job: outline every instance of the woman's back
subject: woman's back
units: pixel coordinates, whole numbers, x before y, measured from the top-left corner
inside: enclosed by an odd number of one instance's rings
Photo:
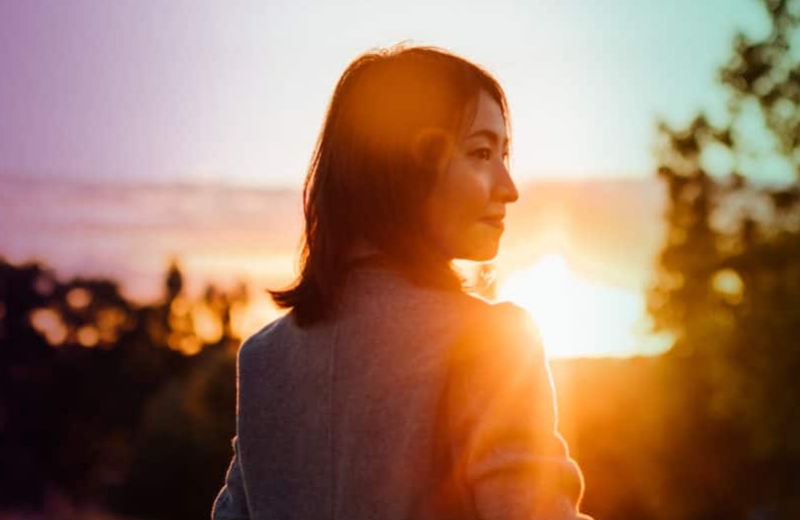
[[[365,53],[347,66],[334,91],[304,184],[304,229],[300,273],[292,287],[271,293],[276,304],[291,313],[250,338],[240,350],[236,450],[226,484],[213,507],[216,519],[308,520],[559,519],[575,518],[582,490],[581,476],[556,431],[551,380],[541,345],[525,313],[510,305],[493,305],[465,294],[452,260],[488,261],[496,256],[503,231],[506,207],[520,196],[509,172],[510,129],[505,95],[497,80],[479,66],[438,48],[398,48]]]
[[[555,430],[550,379],[535,335],[524,334],[524,318],[510,306],[494,306],[459,292],[418,288],[392,269],[370,265],[352,270],[334,318],[300,329],[289,314],[250,338],[240,351],[237,454],[215,508],[215,518],[388,520],[466,518],[532,518],[534,504],[561,518],[573,518],[581,490],[580,478]]]

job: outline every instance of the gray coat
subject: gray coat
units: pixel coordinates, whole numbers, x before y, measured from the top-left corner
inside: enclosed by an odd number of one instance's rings
[[[336,317],[307,328],[298,328],[290,314],[268,325],[245,342],[239,351],[238,372],[237,435],[233,441],[234,454],[224,485],[213,506],[212,519],[296,520],[575,519],[583,487],[581,476],[556,428],[552,383],[541,344],[525,312],[509,304],[493,305],[465,294],[420,288],[386,267],[363,266],[350,273]]]

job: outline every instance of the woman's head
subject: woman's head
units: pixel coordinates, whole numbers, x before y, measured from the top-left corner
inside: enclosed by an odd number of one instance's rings
[[[508,175],[505,157],[508,144],[508,117],[505,97],[497,81],[479,67],[459,57],[434,48],[397,48],[364,54],[349,65],[336,86],[309,168],[304,194],[306,227],[301,278],[291,290],[271,293],[278,305],[294,308],[301,321],[310,322],[322,317],[333,302],[353,255],[365,248],[380,252],[418,282],[457,287],[460,282],[448,265],[453,258],[486,260],[494,256],[502,229],[501,217],[505,204],[516,199],[516,190]]]

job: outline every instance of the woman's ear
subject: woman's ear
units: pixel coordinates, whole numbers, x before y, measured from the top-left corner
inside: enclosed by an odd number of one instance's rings
[[[414,159],[421,167],[439,172],[443,170],[450,158],[455,144],[451,133],[441,128],[426,128],[416,133],[412,146],[412,152]]]

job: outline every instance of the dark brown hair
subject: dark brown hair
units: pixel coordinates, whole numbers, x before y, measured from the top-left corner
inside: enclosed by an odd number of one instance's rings
[[[269,292],[278,307],[293,309],[298,324],[306,325],[325,318],[336,302],[356,246],[369,245],[416,283],[455,290],[461,290],[461,280],[451,267],[450,260],[439,256],[426,237],[424,207],[441,167],[460,128],[472,121],[479,93],[484,90],[500,105],[504,118],[508,121],[505,95],[497,81],[480,67],[460,57],[436,48],[398,46],[366,53],[353,61],[344,72],[336,85],[309,168],[304,187],[305,224],[300,276],[290,289]]]

